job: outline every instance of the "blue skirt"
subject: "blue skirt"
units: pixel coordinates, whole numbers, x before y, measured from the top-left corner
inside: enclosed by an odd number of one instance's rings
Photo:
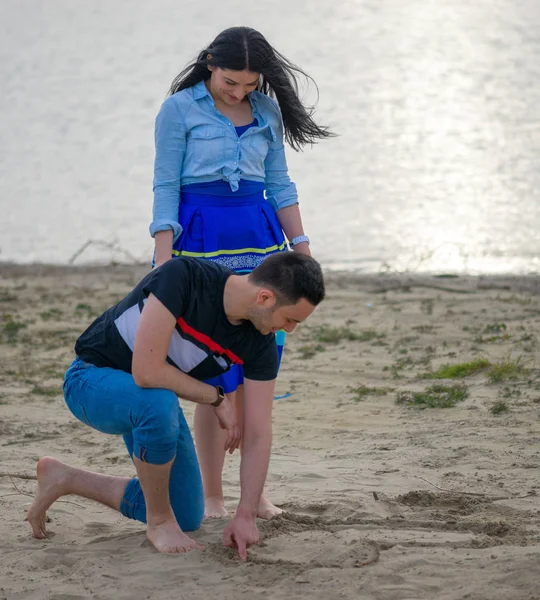
[[[179,209],[179,222],[183,229],[182,233],[173,246],[173,256],[190,256],[214,261],[239,274],[249,273],[269,255],[274,253],[288,250],[284,235],[275,212],[264,196],[264,184],[253,184],[241,187],[239,192],[233,193],[225,182],[213,182],[205,185],[187,186],[183,189]],[[224,374],[207,381],[210,385],[221,385],[226,393],[233,392],[244,380],[242,367],[234,364],[231,369]],[[286,332],[279,332],[276,336],[278,356],[281,359]],[[216,190],[224,193],[217,194]]]
[[[183,229],[182,234],[173,246],[173,255],[203,258],[217,262],[237,273],[249,273],[270,254],[287,250],[287,245],[277,217],[271,205],[265,200],[263,190],[239,196],[204,194],[183,190],[179,210],[179,222]]]

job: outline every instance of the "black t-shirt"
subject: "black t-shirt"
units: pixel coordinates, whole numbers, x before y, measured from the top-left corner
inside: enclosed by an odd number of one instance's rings
[[[150,272],[126,297],[95,320],[76,342],[75,351],[82,360],[100,367],[110,367],[131,373],[134,342],[141,312],[150,293],[155,295],[177,320],[168,351],[167,361],[183,372],[199,380],[209,379],[225,372],[234,364],[243,365],[245,378],[262,381],[271,380],[277,376],[278,360],[274,334],[261,335],[248,320],[237,326],[229,322],[224,311],[223,300],[224,286],[232,271],[212,262],[186,257],[180,257],[170,260],[160,267]]]

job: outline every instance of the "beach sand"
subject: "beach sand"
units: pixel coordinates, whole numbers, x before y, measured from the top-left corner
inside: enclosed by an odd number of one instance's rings
[[[286,511],[283,516],[260,524],[262,544],[251,549],[245,564],[221,544],[224,520],[207,520],[194,536],[207,549],[176,556],[158,555],[146,540],[143,526],[91,501],[68,496],[50,508],[47,540],[32,540],[24,515],[35,489],[35,467],[39,456],[50,455],[80,467],[112,474],[134,475],[134,469],[120,438],[103,435],[76,421],[62,401],[62,375],[73,356],[73,342],[92,319],[120,298],[146,273],[143,266],[80,267],[74,268],[0,265],[0,559],[0,599],[35,600],[220,598],[413,600],[418,599],[540,599],[540,377],[539,363],[540,278],[438,277],[411,275],[328,274],[328,297],[309,321],[288,337],[276,394],[284,397],[275,401],[273,453],[267,483],[268,496]],[[431,400],[442,391],[433,385],[456,387],[466,397],[451,408],[410,407],[416,393],[431,389]],[[484,367],[461,379],[426,379],[442,366],[481,360]],[[233,511],[238,497],[238,455],[226,460],[224,479],[227,506]],[[188,420],[192,421],[193,405],[182,401]]]

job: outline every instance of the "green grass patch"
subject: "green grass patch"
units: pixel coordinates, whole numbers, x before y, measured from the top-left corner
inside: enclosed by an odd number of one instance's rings
[[[320,344],[315,345],[311,345],[301,346],[298,350],[301,359],[306,359],[313,358],[317,353],[324,352],[326,348]]]
[[[327,325],[323,325],[316,329],[315,332],[314,339],[318,342],[325,343],[336,344],[342,341],[355,341],[366,342],[382,338],[385,334],[380,334],[373,330],[367,330],[357,333],[346,327],[334,327]]]
[[[31,393],[38,395],[47,396],[49,397],[61,395],[63,389],[55,387],[45,387],[37,385],[31,390]]]
[[[500,383],[506,381],[514,381],[528,376],[530,371],[521,363],[521,358],[518,358],[515,362],[509,359],[493,365],[488,376],[489,382],[492,383]]]
[[[59,309],[55,308],[54,308],[49,309],[49,310],[41,312],[40,315],[41,319],[45,321],[51,321],[51,320],[55,321],[61,318],[62,317],[62,313]]]
[[[506,324],[502,323],[496,323],[492,324],[487,324],[483,330],[483,333],[493,333],[497,334],[503,332],[507,330],[507,328]]]
[[[453,407],[459,402],[463,401],[468,395],[468,389],[464,386],[444,386],[439,384],[435,384],[427,388],[422,392],[398,392],[396,399],[396,403],[419,408],[449,408]]]
[[[12,316],[8,314],[2,317],[2,322],[0,326],[0,342],[13,344],[17,341],[17,337],[20,330],[26,328],[27,324],[13,320]]]
[[[472,375],[489,368],[491,364],[487,359],[478,359],[473,361],[465,363],[460,363],[453,365],[443,365],[436,371],[422,375],[422,378],[427,379],[460,379]]]
[[[414,326],[411,328],[415,331],[417,331],[420,333],[433,333],[435,329],[435,326],[431,325],[417,325],[419,326]]]
[[[497,335],[488,337],[478,336],[475,338],[474,343],[478,344],[487,343],[494,343],[508,341],[512,336],[508,334],[504,334],[502,335]]]
[[[18,300],[17,296],[13,295],[6,291],[1,291],[0,294],[0,302],[4,302],[6,303],[11,302],[15,302]]]
[[[386,395],[394,390],[393,388],[383,387],[370,387],[363,385],[355,388],[350,387],[348,388],[349,392],[353,394],[353,398],[352,398],[355,402],[359,402],[363,400],[369,396],[376,396],[378,397]]]
[[[76,305],[74,311],[74,315],[78,317],[93,317],[98,316],[98,312],[90,305],[86,303],[80,303]]]
[[[405,368],[411,370],[415,363],[413,359],[409,356],[405,356],[397,359],[397,361],[390,366],[385,366],[382,371],[390,371],[393,379],[398,379],[402,377],[402,372]]]
[[[498,401],[491,406],[490,411],[493,415],[497,415],[509,412],[509,407],[507,403],[503,401]]]

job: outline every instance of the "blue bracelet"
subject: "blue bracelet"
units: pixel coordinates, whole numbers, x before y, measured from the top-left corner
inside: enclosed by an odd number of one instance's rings
[[[303,242],[310,243],[309,237],[305,235],[301,235],[293,238],[290,242],[291,246],[293,247],[298,244]]]

